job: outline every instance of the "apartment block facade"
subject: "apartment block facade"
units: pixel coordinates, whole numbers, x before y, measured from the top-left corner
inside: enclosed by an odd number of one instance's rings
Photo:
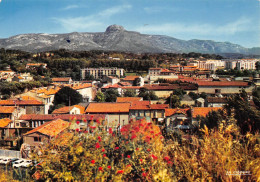
[[[111,68],[89,68],[81,69],[81,78],[84,80],[85,79],[87,75],[91,75],[96,79],[102,79],[103,76],[118,76],[120,79],[124,74],[124,69],[120,68],[113,67]]]

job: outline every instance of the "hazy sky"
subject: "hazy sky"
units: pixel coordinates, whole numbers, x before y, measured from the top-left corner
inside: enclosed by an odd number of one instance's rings
[[[104,32],[107,26],[114,24],[122,25],[128,30],[149,34],[167,35],[184,40],[195,39],[222,41],[227,41],[239,44],[246,47],[260,47],[260,0],[127,0],[30,0],[0,0],[0,38],[6,38],[17,34],[30,33],[55,33],[84,32]]]

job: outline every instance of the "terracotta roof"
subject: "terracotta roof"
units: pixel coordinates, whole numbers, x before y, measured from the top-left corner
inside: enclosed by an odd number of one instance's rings
[[[55,82],[66,82],[70,81],[71,77],[58,77],[56,78],[52,78],[52,81]]]
[[[161,70],[163,68],[149,68],[149,70]]]
[[[191,90],[197,90],[197,87],[193,84],[185,85],[174,84],[170,85],[164,85],[166,86],[158,85],[145,85],[144,87],[149,90],[172,90],[176,89]]]
[[[122,89],[137,89],[144,88],[142,86],[123,86]]]
[[[172,108],[168,108],[170,109],[165,109],[165,116],[168,117],[166,116],[171,116],[177,113],[180,113],[186,115],[187,111],[191,108],[182,109],[178,108],[173,108],[175,109]]]
[[[122,86],[120,85],[119,85],[116,83],[117,84],[109,85],[102,87],[103,89],[116,88],[120,88]]]
[[[142,99],[142,97],[117,97],[117,98],[116,102],[126,102],[141,101]]]
[[[165,108],[169,108],[169,105],[167,104],[150,104],[150,101],[135,101],[137,102],[133,102],[131,105],[130,110],[155,110],[159,109],[160,110],[164,110]]]
[[[73,105],[75,106],[68,106],[57,109],[56,109],[51,113],[54,114],[69,114],[70,111],[75,107],[79,109],[80,111],[79,115],[80,114],[83,114],[85,109],[83,106],[77,105]]]
[[[207,97],[207,102],[210,103],[227,103],[227,98],[223,97]]]
[[[217,111],[222,108],[216,107],[194,107],[192,113],[192,117],[195,118],[198,116],[206,117],[207,114],[211,111]]]
[[[117,84],[124,86],[132,86],[132,84],[128,82],[120,82]]]
[[[24,136],[34,133],[38,132],[39,133],[52,137],[53,137],[57,135],[67,128],[68,128],[69,124],[69,122],[68,122],[60,119],[56,119],[56,120],[45,123],[42,125],[24,134]]]
[[[12,122],[9,118],[2,118],[4,119],[0,119],[0,128],[4,128],[4,127],[8,126],[8,124]]]
[[[84,120],[82,119],[90,120],[94,120],[101,119],[101,120],[105,119],[105,115],[99,114],[80,114],[76,115],[68,114],[23,114],[19,119],[19,120],[32,121],[51,121],[59,118],[60,119],[67,121],[69,121],[73,119],[74,117],[77,120]]]
[[[139,76],[126,76],[123,80],[132,81],[136,80],[134,79],[141,77]]]
[[[15,108],[16,107],[10,106],[0,106],[0,113],[10,113],[10,114],[14,112]]]
[[[38,100],[36,98],[29,96],[22,96],[21,99],[24,100]]]
[[[127,113],[129,112],[130,104],[131,103],[90,103],[85,112],[88,113]]]
[[[5,106],[3,105],[9,106],[13,106],[17,105],[15,106],[21,105],[25,105],[23,106],[28,105],[44,105],[41,101],[35,100],[0,100],[0,105]]]
[[[222,87],[237,86],[248,86],[249,84],[248,82],[232,81],[197,81],[197,84],[200,86],[215,86]]]

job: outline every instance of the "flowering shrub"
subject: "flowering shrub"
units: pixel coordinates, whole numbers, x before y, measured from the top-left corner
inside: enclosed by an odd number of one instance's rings
[[[108,129],[101,124],[96,125],[90,124],[91,132],[86,132],[82,131],[76,127],[77,123],[73,120],[71,126],[72,128],[45,144],[39,151],[34,153],[34,158],[39,161],[43,161],[36,169],[40,179],[47,181],[176,181],[180,180],[197,181],[239,181],[243,180],[248,181],[253,180],[260,181],[260,169],[259,165],[260,161],[259,135],[253,135],[249,134],[244,138],[240,135],[236,126],[232,124],[229,125],[223,124],[218,131],[209,131],[205,127],[203,138],[200,139],[194,135],[191,140],[184,141],[181,145],[176,141],[172,140],[166,141],[162,135],[158,126],[143,120],[134,121],[118,130],[114,130],[115,126]],[[227,175],[227,171],[250,171],[251,175],[244,176],[240,175]]]

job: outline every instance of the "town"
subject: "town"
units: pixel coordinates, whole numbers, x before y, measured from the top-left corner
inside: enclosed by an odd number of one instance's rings
[[[44,52],[36,54],[2,49],[0,59],[0,92],[1,96],[0,105],[0,156],[12,158],[22,158],[26,164],[26,159],[31,160],[30,150],[34,149],[54,138],[62,136],[73,120],[78,122],[72,130],[81,133],[93,133],[92,129],[102,122],[107,131],[111,130],[117,133],[123,128],[134,121],[145,120],[159,127],[161,133],[166,137],[175,132],[183,132],[183,138],[189,140],[199,129],[203,128],[205,123],[209,129],[214,124],[210,118],[215,116],[228,104],[232,101],[233,96],[245,93],[248,107],[259,110],[260,106],[260,76],[260,59],[254,58],[225,58],[221,56],[197,53],[181,54],[139,54],[116,52],[89,51],[75,52],[63,50]],[[255,125],[250,125],[255,130],[259,129],[259,122],[256,118]]]

